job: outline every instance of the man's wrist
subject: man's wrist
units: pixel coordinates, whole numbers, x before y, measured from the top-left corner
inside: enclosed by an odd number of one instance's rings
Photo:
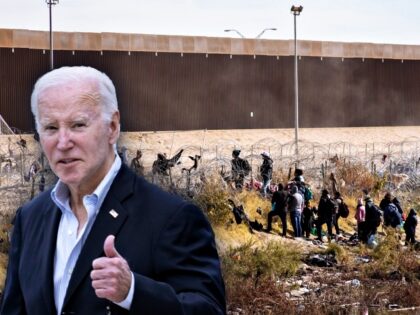
[[[131,285],[128,293],[126,298],[122,301],[117,303],[115,301],[115,304],[127,310],[130,310],[134,294],[135,280],[133,272],[131,272]]]

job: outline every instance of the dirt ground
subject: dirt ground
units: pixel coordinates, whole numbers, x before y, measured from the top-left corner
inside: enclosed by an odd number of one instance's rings
[[[143,153],[142,162],[145,168],[149,172],[158,152],[163,153],[170,157],[183,148],[184,153],[181,159],[181,164],[178,169],[190,167],[193,163],[188,157],[195,154],[202,155],[202,161],[223,157],[229,163],[232,150],[237,147],[242,150],[241,156],[259,155],[263,151],[269,151],[277,154],[294,154],[295,129],[260,129],[252,130],[247,129],[243,130],[207,130],[156,132],[122,132],[118,146],[120,148],[125,147],[128,164],[134,158],[136,150],[140,149]],[[420,126],[410,126],[408,127],[376,127],[354,128],[303,128],[299,129],[299,148],[308,148],[316,145],[326,150],[332,144],[342,153],[358,155],[357,149],[362,152],[375,150],[375,153],[389,152],[391,143],[395,143],[399,153],[403,152],[401,143],[413,143],[420,148]],[[30,190],[30,183],[23,181],[23,175],[28,173],[31,163],[39,159],[40,153],[39,144],[35,142],[32,135],[0,135],[0,157],[2,158],[0,168],[0,189],[4,192],[0,202],[0,212],[10,211],[19,204],[25,202],[29,195],[25,191]],[[13,170],[6,171],[6,161],[9,157],[13,162]],[[25,140],[26,144],[24,149],[20,144],[21,139]],[[13,192],[20,192],[14,196]]]
[[[254,147],[257,154],[259,150],[268,150],[270,146],[287,144],[295,142],[295,129],[245,129],[243,130],[206,130],[138,133],[138,132],[123,133],[120,139],[119,146],[126,146],[129,152],[129,158],[134,157],[136,150],[140,148],[143,152],[144,166],[150,166],[156,157],[156,153],[160,152],[172,156],[181,148],[186,148],[199,153],[203,149],[213,155],[221,152],[229,158],[232,148],[240,148],[247,156]],[[317,144],[324,146],[330,144],[345,143],[361,147],[368,146],[371,151],[373,145],[378,152],[383,146],[384,152],[390,143],[415,142],[420,141],[420,126],[410,126],[406,127],[374,127],[352,128],[299,128],[299,142],[303,146],[307,143]]]

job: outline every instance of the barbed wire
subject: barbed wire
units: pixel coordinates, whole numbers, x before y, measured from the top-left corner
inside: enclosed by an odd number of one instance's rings
[[[248,160],[252,168],[250,175],[246,177],[247,181],[260,181],[259,168],[262,162],[261,151],[268,151],[273,159],[274,175],[273,181],[283,182],[290,174],[290,170],[298,167],[303,169],[305,173],[305,179],[309,179],[315,187],[321,187],[329,173],[336,171],[337,161],[349,165],[360,165],[379,177],[383,177],[387,188],[400,191],[414,191],[420,188],[420,138],[412,137],[399,142],[355,144],[347,142],[338,142],[323,144],[316,142],[303,141],[299,142],[299,156],[295,155],[295,145],[293,141],[283,143],[273,138],[264,138],[248,146],[241,145],[237,140],[222,140],[202,146],[189,144],[181,146],[177,148],[171,147],[171,155],[183,150],[178,164],[171,168],[169,176],[152,174],[152,162],[159,152],[152,146],[148,147],[144,142],[137,148],[133,147],[127,148],[127,163],[129,164],[139,148],[143,154],[142,160],[145,170],[144,176],[153,182],[173,190],[190,195],[199,193],[203,182],[210,176],[214,175],[219,176],[221,184],[228,185],[231,168],[232,150],[241,148],[241,157]],[[0,147],[0,191],[6,191],[10,194],[15,189],[21,190],[15,203],[8,199],[9,204],[23,203],[26,195],[30,198],[31,194],[26,194],[22,192],[39,186],[39,182],[44,176],[45,188],[53,185],[56,179],[47,164],[40,172],[43,176],[37,176],[28,181],[28,172],[33,163],[41,158],[40,152],[31,151],[19,135],[9,136],[7,144]],[[193,163],[189,157],[200,156],[198,167],[189,171]]]

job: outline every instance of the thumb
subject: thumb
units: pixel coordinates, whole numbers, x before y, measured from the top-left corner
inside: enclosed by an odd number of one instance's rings
[[[108,235],[104,243],[104,250],[106,257],[111,258],[117,257],[121,257],[117,251],[115,247],[114,240],[115,242],[115,236],[113,235]]]

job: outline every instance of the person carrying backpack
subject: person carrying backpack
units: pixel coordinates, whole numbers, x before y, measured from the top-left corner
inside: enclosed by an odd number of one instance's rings
[[[317,240],[323,242],[322,237],[322,227],[325,223],[327,225],[328,237],[329,242],[332,237],[332,232],[333,216],[336,211],[336,205],[330,196],[328,190],[324,189],[322,191],[320,200],[318,206],[317,232],[318,236]]]
[[[251,171],[251,167],[248,161],[239,157],[241,150],[236,149],[232,151],[231,169],[232,179],[235,185],[236,190],[237,189],[242,189],[244,184],[244,178],[249,175],[250,171]]]
[[[365,220],[365,240],[362,241],[366,242],[372,235],[376,235],[377,231],[378,226],[379,227],[383,220],[383,213],[381,209],[376,205],[374,203],[372,199],[369,195],[366,195],[364,200],[365,202],[365,209],[366,213]]]
[[[387,192],[384,197],[380,203],[380,208],[382,209],[384,216],[384,225],[386,226],[390,226],[394,228],[402,224],[402,217],[397,207],[392,201],[392,197],[391,193]]]

